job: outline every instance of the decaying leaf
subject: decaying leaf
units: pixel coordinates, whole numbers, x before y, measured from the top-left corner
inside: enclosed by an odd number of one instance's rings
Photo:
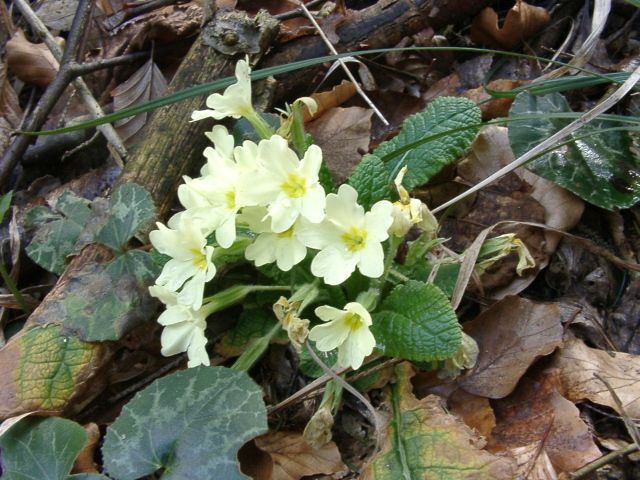
[[[548,12],[543,8],[530,5],[521,0],[516,0],[516,4],[508,11],[502,28],[499,27],[497,14],[493,8],[488,7],[483,10],[474,18],[471,28],[471,37],[474,42],[485,44],[492,47],[512,49],[542,29],[550,20]]]
[[[73,468],[73,473],[98,473],[98,469],[94,460],[96,454],[96,450],[99,449],[101,437],[100,429],[96,423],[92,422],[84,426],[85,431],[87,435],[87,441],[75,460]]]
[[[53,30],[64,31],[68,31],[74,18],[79,0],[48,0],[42,3],[36,11],[38,16],[46,26]]]
[[[509,448],[510,454],[516,459],[518,478],[525,478],[528,480],[557,480],[558,476],[545,450],[541,446],[540,442],[536,442],[525,446]]]
[[[319,118],[323,113],[333,108],[341,105],[356,94],[356,87],[351,81],[343,80],[340,84],[335,86],[329,91],[321,92],[312,94],[311,96],[317,103],[318,109],[312,116],[306,107],[303,107],[303,119],[306,122]]]
[[[465,390],[476,395],[492,398],[502,398],[511,393],[524,373],[536,358],[552,353],[554,349],[562,345],[563,332],[559,307],[555,304],[536,303],[516,296],[512,296],[499,301],[470,322],[464,324],[464,329],[478,344],[480,351],[476,367],[457,381]]]
[[[114,109],[118,110],[142,103],[161,96],[166,91],[167,83],[162,73],[151,58],[145,64],[123,83],[111,91],[114,101]],[[146,123],[148,114],[144,113],[121,120],[115,123],[116,130],[127,146],[135,144],[139,139],[138,134]]]
[[[306,443],[301,434],[293,432],[281,431],[277,432],[270,432],[255,439],[255,446],[261,451],[267,454],[269,458],[261,468],[254,469],[252,465],[243,464],[243,471],[250,474],[254,480],[297,480],[306,476],[324,474],[328,475],[347,470],[341,459],[340,454],[335,443],[330,442],[318,449],[314,449]]]
[[[86,401],[97,381],[101,381],[97,375],[99,366],[103,365],[108,357],[108,350],[105,345],[86,343],[63,333],[61,327],[56,325],[38,326],[24,329],[13,337],[0,351],[0,420],[31,411],[48,414],[59,414],[76,401]]]
[[[24,82],[44,88],[54,79],[60,66],[44,43],[34,44],[27,40],[22,30],[17,30],[13,37],[8,41],[6,46],[7,52],[7,62],[9,67],[14,74]],[[64,40],[58,37],[57,39],[62,48],[64,44]]]
[[[362,157],[362,153],[368,151],[370,136],[372,110],[359,107],[353,107],[345,108],[337,107],[328,111],[318,119],[314,121],[307,126],[308,131],[313,135],[315,143],[322,148],[324,158],[335,182],[342,183],[351,173]]]
[[[392,419],[386,427],[386,437],[381,450],[364,471],[360,478],[364,480],[390,480],[407,479],[418,480],[454,478],[461,480],[467,479],[484,480],[512,480],[515,476],[515,463],[507,457],[496,456],[483,449],[484,441],[458,418],[445,410],[442,399],[432,394],[420,400],[413,395],[411,381],[413,374],[412,368],[407,362],[396,367],[397,382],[387,390],[387,398],[392,414]]]
[[[515,392],[510,397],[492,402],[497,419],[497,424],[492,433],[489,443],[491,450],[511,450],[516,447],[527,447],[536,443],[540,450],[547,454],[555,470],[559,472],[571,472],[602,455],[595,444],[591,432],[580,416],[580,412],[572,402],[564,398],[558,391],[561,387],[556,371],[550,370],[541,375],[536,379],[525,378],[519,384]]]
[[[8,145],[11,139],[11,134],[14,128],[18,128],[22,113],[17,95],[7,77],[7,65],[1,62],[0,67],[0,151],[4,152]]]
[[[612,355],[605,351],[590,348],[578,339],[569,340],[562,350],[554,358],[553,367],[560,369],[560,376],[565,396],[570,400],[576,402],[588,400],[598,404],[605,405],[621,413],[606,386],[593,375],[596,373],[605,379],[611,386],[619,397],[627,415],[633,418],[640,418],[640,356],[616,352]]]
[[[496,424],[496,418],[488,398],[474,395],[469,393],[462,389],[458,389],[451,394],[447,400],[447,404],[450,411],[464,420],[465,424],[477,430],[483,437],[488,438]]]

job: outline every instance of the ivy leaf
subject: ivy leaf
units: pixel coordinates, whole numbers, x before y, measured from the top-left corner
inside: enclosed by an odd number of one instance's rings
[[[104,362],[106,351],[105,345],[85,343],[72,336],[64,335],[60,325],[36,326],[22,331],[12,338],[0,351],[0,419],[32,411],[49,414],[59,414],[75,399],[81,398],[95,383],[96,366]]]
[[[178,372],[157,380],[134,397],[123,409],[118,419],[108,428],[103,449],[105,469],[110,476],[119,480],[134,480],[163,469],[162,480],[217,478],[228,480],[248,479],[240,472],[236,456],[238,449],[248,440],[267,431],[266,410],[262,397],[262,392],[246,373],[219,367],[197,367]]]
[[[391,183],[389,173],[381,159],[377,155],[366,154],[346,182],[358,192],[358,202],[368,211],[373,204],[380,200],[389,199],[391,195],[390,184]]]
[[[162,267],[156,262],[156,258],[148,252],[137,250],[130,250],[123,254],[118,256],[108,265],[106,269],[110,276],[115,279],[127,274],[137,279],[141,285],[151,285],[160,274]]]
[[[126,244],[134,235],[137,231],[152,219],[155,213],[155,209],[152,197],[143,187],[134,183],[123,185],[116,189],[110,201],[110,215],[107,222],[97,235],[95,240],[119,253]]]
[[[631,207],[640,201],[640,158],[637,151],[640,139],[632,137],[631,132],[621,131],[601,131],[608,128],[621,126],[616,122],[596,120],[584,126],[567,139],[581,137],[571,143],[532,161],[526,166],[533,172],[569,190],[588,202],[605,209],[612,210]],[[529,114],[537,114],[536,118],[511,122],[509,126],[509,138],[515,155],[520,156],[570,123],[572,119],[560,118],[541,118],[541,114],[572,112],[565,98],[558,93],[542,96],[535,96],[525,92],[518,95],[510,110],[510,116],[523,116]]]
[[[384,301],[379,312],[374,314],[371,329],[381,349],[385,355],[416,361],[430,361],[447,359],[455,354],[461,342],[461,329],[447,296],[435,285],[411,280],[405,284],[395,287]]]
[[[392,139],[379,145],[372,153],[384,161],[390,178],[394,178],[402,167],[406,165],[408,170],[404,178],[403,184],[409,191],[415,187],[426,183],[446,166],[452,163],[468,149],[477,134],[481,121],[481,110],[470,100],[457,97],[439,97],[429,104],[425,111],[412,115],[405,120],[399,134]],[[442,133],[442,136],[421,144],[410,146],[424,138]],[[450,133],[445,132],[456,129],[461,129]]]
[[[75,195],[74,193],[67,191],[62,194],[58,200],[55,209],[61,214],[56,214],[43,207],[37,207],[29,212],[27,220],[30,225],[39,225],[33,239],[26,249],[28,256],[40,266],[59,275],[64,271],[66,257],[74,251],[76,242],[82,231],[91,213],[88,201]]]
[[[65,479],[70,472],[75,459],[87,441],[87,435],[83,427],[75,422],[66,419],[54,417],[43,418],[33,417],[26,417],[10,428],[0,439],[0,448],[2,452],[2,478],[8,480],[24,480],[28,479],[49,480],[58,480]]]

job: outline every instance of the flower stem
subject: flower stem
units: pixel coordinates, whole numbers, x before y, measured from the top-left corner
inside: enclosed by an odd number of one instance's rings
[[[256,131],[261,138],[265,139],[269,139],[275,132],[267,122],[254,110],[251,114],[245,117],[250,123]]]
[[[278,321],[267,334],[254,340],[251,344],[237,359],[230,369],[248,372],[262,356],[268,347],[272,338],[281,330],[281,325]]]
[[[290,286],[276,286],[254,285],[236,285],[203,299],[203,308],[207,315],[220,311],[237,304],[244,300],[247,295],[254,292],[263,291],[277,291],[290,290]]]
[[[302,107],[300,102],[293,102],[291,117],[292,122],[291,127],[291,140],[300,157],[304,156],[307,149],[306,136],[302,111]]]
[[[24,298],[11,278],[3,263],[0,260],[0,273],[8,289],[14,297],[16,301],[20,307],[24,312],[30,313],[32,310],[28,305]]]

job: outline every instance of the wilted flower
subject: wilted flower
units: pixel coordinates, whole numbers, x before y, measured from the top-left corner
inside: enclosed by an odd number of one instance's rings
[[[309,339],[315,341],[317,350],[325,352],[338,348],[338,364],[343,367],[351,366],[354,371],[361,366],[365,357],[371,354],[376,343],[374,337],[369,328],[372,324],[371,316],[364,306],[356,302],[350,302],[342,310],[329,306],[321,306],[315,309],[316,315],[322,320],[327,323],[313,327],[309,334]]]
[[[336,285],[346,280],[357,267],[363,275],[373,278],[380,277],[384,270],[384,253],[380,243],[388,238],[388,230],[393,220],[391,213],[392,205],[387,201],[377,202],[369,212],[365,213],[363,207],[357,204],[357,193],[350,185],[342,184],[336,194],[327,194],[325,219],[320,224],[303,224],[298,235],[307,246],[321,250],[312,261],[311,270],[315,276],[323,278],[327,284]]]

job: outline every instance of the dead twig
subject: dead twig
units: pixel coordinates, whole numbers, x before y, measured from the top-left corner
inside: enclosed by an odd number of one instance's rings
[[[585,477],[600,468],[612,462],[619,457],[632,453],[638,450],[638,444],[632,443],[626,447],[618,450],[613,451],[587,464],[574,472],[569,474],[569,478],[572,480],[577,480]]]
[[[80,96],[94,118],[105,115],[84,81],[76,75],[72,68],[80,44],[80,40],[84,31],[89,13],[89,0],[80,0],[69,34],[64,54],[46,27],[31,8],[26,0],[15,0],[14,4],[20,11],[29,24],[41,37],[53,55],[60,65],[59,71],[52,83],[48,86],[33,112],[26,128],[30,131],[38,130],[44,123],[48,115],[68,85],[72,81]],[[0,161],[0,186],[6,182],[13,169],[34,138],[24,135],[19,135],[12,143],[5,153]],[[112,147],[117,158],[122,159],[126,158],[127,152],[120,138],[111,125],[103,125],[98,128]]]

